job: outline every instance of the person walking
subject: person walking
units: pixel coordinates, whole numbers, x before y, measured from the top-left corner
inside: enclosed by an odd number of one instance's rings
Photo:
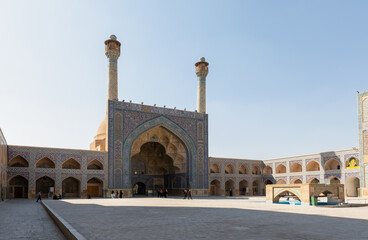
[[[123,197],[123,193],[121,189],[120,191],[120,195],[119,198],[122,198]]]
[[[38,195],[36,203],[37,202],[40,200],[40,203],[42,201],[41,196],[41,192],[38,192]]]
[[[184,198],[182,199],[186,199],[187,197],[187,190],[185,189],[183,190]]]
[[[165,198],[168,197],[168,189],[165,189]]]
[[[114,192],[114,190],[112,190],[111,193],[111,198],[113,199],[115,195]]]
[[[193,200],[191,193],[191,191],[189,188],[187,193],[188,197],[188,201],[189,199]]]

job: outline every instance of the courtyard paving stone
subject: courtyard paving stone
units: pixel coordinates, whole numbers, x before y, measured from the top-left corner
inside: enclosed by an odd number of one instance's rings
[[[48,200],[47,204],[79,232],[88,239],[346,239],[367,239],[368,233],[368,207],[352,208],[326,208],[307,206],[293,206],[277,204],[270,204],[242,198],[205,198],[190,200],[185,200],[178,198],[159,199],[155,198],[130,198],[126,199],[74,199],[58,201]]]
[[[36,203],[36,200],[18,199],[11,199],[0,205],[0,240],[31,239],[65,239],[64,236],[59,229],[54,223],[40,203]]]

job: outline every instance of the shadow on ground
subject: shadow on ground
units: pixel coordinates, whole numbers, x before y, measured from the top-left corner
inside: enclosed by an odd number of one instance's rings
[[[80,204],[61,201],[48,201],[49,205],[78,231],[88,239],[209,239],[309,239],[367,239],[368,231],[367,227],[368,221],[355,219],[278,212],[230,208],[188,207],[157,207],[135,206],[104,206],[93,204]]]

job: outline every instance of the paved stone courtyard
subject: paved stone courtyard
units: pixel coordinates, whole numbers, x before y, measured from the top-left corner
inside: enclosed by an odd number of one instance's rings
[[[205,198],[190,200],[184,200],[177,198],[160,199],[156,198],[130,198],[128,199],[74,199],[58,201],[49,200],[45,202],[79,232],[88,239],[309,239],[367,239],[368,233],[368,207],[346,208],[328,208],[305,206],[293,206],[277,204],[269,204],[261,202],[265,198]]]
[[[64,236],[43,208],[40,203],[36,203],[36,200],[17,199],[13,199],[0,204],[0,240],[8,240],[29,239],[34,240],[43,239],[47,240],[52,239],[65,239]]]

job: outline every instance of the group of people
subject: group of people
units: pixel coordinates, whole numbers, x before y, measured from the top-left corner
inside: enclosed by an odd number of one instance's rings
[[[111,193],[111,198],[123,198],[123,194],[122,190],[114,192],[116,191],[112,190]]]
[[[163,189],[158,189],[157,192],[157,197],[160,198],[167,198],[168,196],[168,191],[169,190],[165,189],[161,188]]]
[[[193,200],[192,196],[191,191],[190,189],[185,189],[183,190],[184,198],[182,199],[188,199],[189,201],[189,199]]]

